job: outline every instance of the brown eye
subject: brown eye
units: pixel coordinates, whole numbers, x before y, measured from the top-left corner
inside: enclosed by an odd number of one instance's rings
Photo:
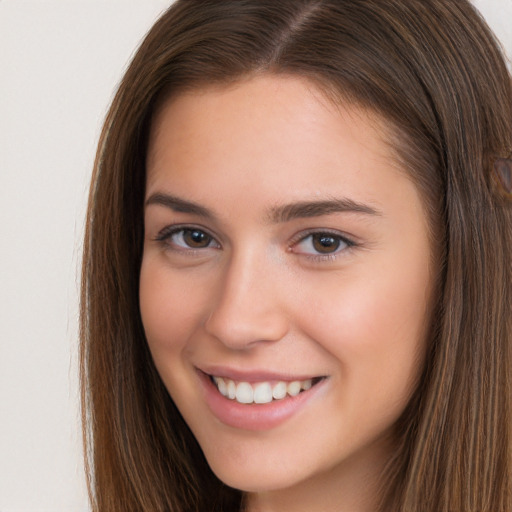
[[[203,231],[196,229],[183,229],[181,232],[181,236],[184,243],[187,247],[198,249],[209,247],[212,241],[212,237]],[[179,232],[176,234],[179,235]]]
[[[334,252],[339,249],[342,242],[339,237],[328,234],[324,234],[320,233],[311,235],[312,243],[313,248],[320,254],[328,254]]]
[[[293,245],[293,252],[308,256],[316,256],[320,257],[325,256],[335,256],[352,247],[356,244],[341,234],[319,231],[307,235]]]
[[[163,244],[165,248],[181,251],[194,250],[199,250],[213,248],[219,249],[220,245],[215,238],[202,229],[191,227],[177,227],[168,226],[161,231],[156,239]]]

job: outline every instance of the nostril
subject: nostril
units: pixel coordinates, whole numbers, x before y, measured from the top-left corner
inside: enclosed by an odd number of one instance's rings
[[[288,331],[288,322],[285,316],[276,311],[274,312],[268,312],[262,309],[245,309],[233,307],[232,305],[226,305],[222,308],[217,308],[209,317],[205,323],[205,329],[207,333],[217,339],[226,346],[236,349],[242,349],[249,348],[256,344],[264,342],[273,342],[278,341],[284,337]]]

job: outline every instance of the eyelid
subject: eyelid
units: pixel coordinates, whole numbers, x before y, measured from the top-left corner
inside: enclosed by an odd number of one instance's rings
[[[290,251],[300,255],[304,257],[318,261],[332,260],[337,258],[343,253],[359,245],[353,238],[340,231],[327,228],[313,228],[301,232],[294,236],[290,243]],[[313,252],[309,253],[296,251],[293,249],[309,237],[315,236],[313,235],[327,235],[340,240],[345,246],[332,252],[328,253]]]
[[[211,233],[208,229],[203,227],[204,226],[189,224],[176,224],[174,225],[167,225],[159,231],[154,240],[168,245],[173,250],[187,252],[198,252],[213,248],[221,248],[221,245],[216,236]],[[179,248],[171,247],[169,240],[173,235],[186,230],[196,230],[205,233],[216,245],[215,247],[193,248],[195,247],[183,248],[184,247]]]

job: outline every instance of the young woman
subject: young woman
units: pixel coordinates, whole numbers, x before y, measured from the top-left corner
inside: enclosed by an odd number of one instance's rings
[[[507,512],[512,510],[511,364],[512,242],[512,83],[496,41],[470,3],[459,0],[178,0],[152,28],[128,69],[108,115],[99,146],[91,190],[84,257],[82,309],[82,378],[85,443],[91,499],[94,511],[302,511]]]

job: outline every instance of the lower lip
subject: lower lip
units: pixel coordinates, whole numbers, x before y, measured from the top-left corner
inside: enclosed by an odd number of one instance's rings
[[[209,376],[198,370],[207,405],[213,414],[224,424],[239,429],[258,431],[267,430],[277,427],[304,408],[309,401],[315,397],[324,386],[328,379],[323,379],[308,390],[304,391],[293,397],[288,396],[281,400],[275,400],[266,404],[241,404],[222,395]]]

